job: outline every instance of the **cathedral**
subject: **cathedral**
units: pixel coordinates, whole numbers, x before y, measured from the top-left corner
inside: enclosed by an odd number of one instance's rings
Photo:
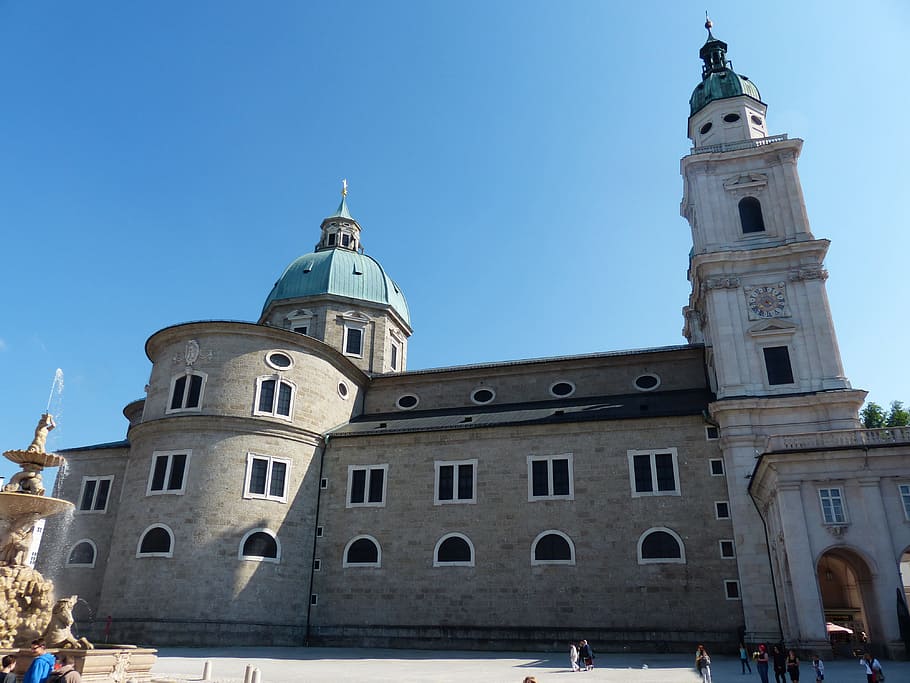
[[[126,440],[66,449],[69,471],[55,493],[77,505],[71,521],[48,520],[38,568],[55,578],[59,594],[78,594],[92,609],[93,621],[79,621],[84,634],[101,640],[163,645],[333,645],[521,649],[557,647],[582,635],[601,647],[690,651],[696,641],[720,649],[767,640],[825,652],[837,628],[864,634],[876,653],[902,657],[910,633],[900,565],[910,545],[910,428],[862,430],[857,416],[866,392],[852,388],[842,366],[826,293],[828,240],[812,234],[798,177],[802,140],[771,132],[757,84],[732,70],[725,43],[708,26],[700,76],[690,100],[690,152],[681,160],[683,216],[691,226],[690,295],[683,309],[685,344],[655,348],[408,371],[411,315],[404,292],[362,245],[362,227],[349,208],[345,188],[338,209],[320,223],[314,250],[292,261],[267,295],[257,322],[210,321],[176,324],[153,333],[144,347],[152,369],[144,397],[125,406]]]

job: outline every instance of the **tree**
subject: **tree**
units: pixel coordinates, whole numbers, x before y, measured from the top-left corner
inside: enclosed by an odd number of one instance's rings
[[[904,408],[903,402],[896,400],[891,402],[888,412],[878,404],[870,401],[863,408],[860,412],[860,416],[863,426],[868,429],[876,428],[895,427],[906,426],[910,425],[910,411]]]

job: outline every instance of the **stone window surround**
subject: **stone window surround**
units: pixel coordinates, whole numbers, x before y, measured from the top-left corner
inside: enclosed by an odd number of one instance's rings
[[[291,460],[283,457],[273,456],[252,452],[248,452],[246,469],[243,488],[243,498],[253,500],[267,500],[282,503],[287,503],[287,498],[289,477],[291,468]],[[266,491],[262,494],[250,492],[250,483],[254,460],[267,460],[266,479]],[[286,464],[283,486],[283,493],[280,497],[270,494],[271,485],[272,466],[275,461]]]
[[[822,522],[826,526],[834,526],[845,525],[849,523],[849,516],[847,510],[844,492],[842,486],[830,486],[818,487],[818,492]],[[825,511],[825,500],[831,501],[831,511],[834,516],[829,519]],[[840,504],[840,519],[837,518],[834,508],[834,502],[836,499]],[[827,495],[822,492],[828,492]]]
[[[535,538],[531,544],[531,550],[530,557],[532,566],[549,565],[576,565],[576,559],[574,542],[568,535],[561,531],[554,529],[550,529],[541,532]],[[557,535],[563,538],[568,544],[570,551],[570,559],[566,560],[538,560],[535,558],[537,545],[541,539],[552,534]]]
[[[454,566],[475,567],[475,550],[472,542],[468,536],[458,532],[452,532],[444,535],[438,539],[433,551],[433,567],[449,567]],[[470,560],[466,562],[462,561],[439,561],[438,556],[439,550],[444,541],[451,538],[459,538],[465,541],[470,551]]]
[[[627,450],[631,493],[633,498],[639,497],[662,496],[681,496],[681,491],[678,464],[678,452],[676,447],[669,447],[645,450]],[[672,458],[673,472],[675,488],[671,490],[657,490],[657,479],[656,458],[657,454],[670,454]],[[650,456],[651,471],[652,491],[636,491],[634,460],[635,456],[642,456],[645,455]]]
[[[440,460],[434,461],[434,505],[465,504],[475,504],[477,501],[477,480],[478,460],[476,459],[456,460]],[[439,496],[440,474],[440,468],[444,466],[453,466],[454,470],[453,475],[453,499],[441,500]],[[471,498],[458,498],[459,470],[459,465],[471,465],[472,469]]]
[[[315,316],[309,309],[299,309],[285,317],[289,329],[297,333],[312,336],[313,331],[312,327]],[[298,331],[303,329],[307,331]]]
[[[348,311],[341,315],[339,318],[343,327],[343,333],[341,349],[343,355],[350,357],[363,358],[366,339],[366,328],[370,323],[370,319],[365,315],[356,311]],[[361,337],[360,336],[359,352],[356,353],[348,351],[348,340],[350,330],[359,330]]]
[[[182,450],[154,451],[152,455],[146,495],[181,495],[185,494],[192,453],[192,449],[186,449]],[[170,489],[166,488],[159,490],[152,490],[152,485],[157,461],[159,457],[167,457],[167,463],[164,476],[165,488],[171,477],[173,463],[175,455],[186,455],[183,472],[182,485],[181,489]]]
[[[902,505],[903,513],[904,511],[905,520],[910,521],[910,483],[906,483],[904,484],[898,484],[898,492]]]
[[[528,489],[528,502],[532,502],[550,500],[574,500],[574,460],[573,453],[563,453],[549,456],[531,455],[527,455]],[[548,464],[547,468],[548,480],[548,495],[543,495],[535,496],[533,492],[533,462],[546,461]],[[553,480],[553,462],[558,460],[566,460],[568,464],[568,494],[553,494],[554,487]]]
[[[70,548],[67,554],[66,567],[81,568],[94,568],[98,554],[97,547],[94,541],[88,538],[82,538],[74,543]],[[87,544],[91,546],[93,554],[91,563],[73,563],[70,560],[75,549],[82,544]]]
[[[292,355],[289,351],[282,349],[272,349],[265,352],[264,357],[266,365],[278,372],[284,372],[292,369],[295,363]],[[290,361],[290,365],[284,366],[274,363],[272,356],[277,355],[275,354],[285,356]]]
[[[113,486],[114,475],[92,475],[88,476],[84,476],[82,480],[78,501],[78,506],[74,514],[106,514],[111,493]],[[110,482],[108,487],[107,496],[103,508],[99,509],[94,508],[97,501],[99,487],[97,484],[102,481],[106,481]],[[85,509],[81,507],[85,492],[86,484],[90,481],[95,481],[96,485],[89,508]]]
[[[709,472],[711,476],[716,477],[721,477],[725,476],[725,469],[724,462],[723,458],[710,458],[708,462],[709,466]],[[716,463],[720,463],[720,471],[716,473],[714,465]]]
[[[382,552],[381,547],[377,539],[370,535],[362,534],[351,538],[345,546],[343,553],[343,559],[342,568],[381,568]],[[371,541],[375,546],[377,553],[377,561],[374,563],[348,563],[348,552],[352,545],[357,541],[363,539]]]
[[[385,507],[388,481],[388,463],[382,464],[360,465],[348,465],[348,471],[345,504],[346,508],[367,507]],[[367,474],[365,480],[364,502],[351,502],[352,485],[354,472],[358,470],[365,470]],[[374,470],[383,470],[383,476],[381,500],[372,502],[368,501],[369,495],[370,473]]]
[[[245,533],[240,542],[238,549],[238,559],[242,561],[265,562],[279,564],[281,559],[281,544],[275,532],[268,528],[263,527],[252,529]],[[276,547],[276,558],[254,555],[246,555],[242,552],[247,541],[252,535],[257,533],[263,533],[269,536],[275,541]]]
[[[274,374],[264,375],[257,377],[252,416],[260,416],[273,417],[291,422],[293,419],[297,386],[294,382],[276,373]],[[276,384],[275,389],[272,406],[272,411],[263,411],[259,409],[262,386],[264,381],[274,380]],[[290,387],[290,399],[288,415],[277,413],[280,388],[283,384]]]
[[[159,557],[172,558],[175,542],[173,530],[168,525],[161,523],[155,523],[148,526],[140,535],[137,545],[136,558]],[[156,528],[163,528],[168,534],[170,539],[169,550],[165,552],[141,552],[142,543],[148,533]]]
[[[730,509],[730,505],[728,500],[721,501],[714,501],[715,520],[727,520],[731,518]],[[721,505],[725,506],[726,514],[722,516],[720,508]]]
[[[643,532],[640,536],[637,543],[637,560],[639,565],[650,564],[686,564],[685,546],[683,540],[678,533],[667,527],[660,526],[658,527],[652,527]],[[644,558],[642,554],[642,547],[644,542],[647,537],[656,532],[665,532],[675,539],[678,545],[680,553],[680,557],[654,558]]]
[[[739,580],[729,579],[724,580],[724,585],[725,599],[728,600],[740,601],[742,597]],[[735,592],[735,595],[731,595],[731,592]]]
[[[736,559],[735,545],[735,541],[732,539],[720,539],[718,542],[719,547],[719,551],[721,559]],[[729,544],[732,552],[730,553],[725,553],[725,544]]]
[[[188,369],[187,371],[174,375],[171,379],[166,406],[165,414],[170,414],[184,412],[201,412],[207,378],[207,373]],[[186,403],[189,395],[191,382],[189,380],[192,376],[197,376],[201,378],[201,383],[198,402],[195,406],[186,407]],[[182,378],[188,378],[184,386],[183,395],[180,408],[171,408],[177,381]]]
[[[576,384],[572,381],[564,379],[551,383],[548,389],[549,394],[554,398],[563,399],[569,398],[576,392],[577,388]],[[563,385],[564,384],[570,386],[572,390],[567,393],[561,394],[554,393],[554,388],[559,385]]]

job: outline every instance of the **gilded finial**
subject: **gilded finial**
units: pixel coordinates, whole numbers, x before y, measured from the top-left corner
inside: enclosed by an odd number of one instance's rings
[[[712,26],[713,28],[713,24],[710,19],[709,16],[708,10],[706,10],[705,14],[706,18],[705,27],[710,33]]]
[[[346,197],[347,193],[347,180],[343,178],[342,183],[342,198]]]

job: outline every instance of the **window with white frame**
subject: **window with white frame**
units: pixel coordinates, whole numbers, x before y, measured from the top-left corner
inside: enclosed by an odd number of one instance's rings
[[[248,531],[241,540],[238,558],[243,560],[279,563],[280,559],[280,544],[274,532],[265,528]]]
[[[174,538],[172,530],[166,525],[162,524],[155,524],[150,526],[141,534],[136,556],[139,557],[173,557]]]
[[[717,520],[724,519],[730,519],[729,501],[715,501],[715,516]]]
[[[113,479],[113,475],[99,476],[84,477],[82,481],[82,489],[80,493],[78,511],[81,512],[98,512],[102,513],[106,512],[111,487]]]
[[[528,469],[528,501],[551,499],[574,499],[573,464],[573,457],[571,453],[548,456],[536,456],[532,455],[527,457]]]
[[[434,498],[434,505],[458,503],[476,503],[476,481],[477,459],[460,461],[438,461],[434,463],[436,472]]]
[[[725,473],[724,468],[724,464],[723,459],[709,459],[710,472],[712,476],[723,476]]]
[[[531,552],[531,565],[553,564],[564,565],[575,565],[575,550],[574,545],[569,536],[559,530],[549,530],[541,533],[532,541]]]
[[[290,419],[293,412],[293,402],[296,387],[293,383],[276,375],[259,377],[257,381],[254,415],[263,415]]]
[[[680,495],[677,456],[676,448],[650,450],[631,450],[627,451],[628,456],[630,480],[633,497],[665,495]]]
[[[906,520],[910,520],[910,484],[902,484],[898,486],[900,495]]]
[[[166,413],[192,410],[197,411],[201,409],[201,403],[206,377],[205,373],[190,371],[172,378],[171,384],[170,399]]]
[[[686,563],[684,547],[681,537],[674,531],[665,527],[655,527],[644,532],[640,537],[638,543],[638,564],[669,563]]]
[[[434,552],[434,567],[443,566],[474,566],[474,550],[473,545],[468,537],[459,533],[451,533],[438,540]]]
[[[378,542],[373,536],[363,535],[355,538],[348,542],[344,550],[343,559],[343,567],[381,567],[381,549]]]
[[[183,494],[185,490],[188,465],[192,451],[188,450],[185,451],[157,451],[153,453],[147,491],[147,495],[168,494]]]
[[[741,597],[739,580],[725,580],[724,582],[725,596],[727,600],[740,600]]]
[[[390,340],[390,369],[397,371],[399,368],[401,350],[401,346],[396,340]]]
[[[842,524],[846,523],[846,518],[844,501],[840,487],[831,487],[829,488],[819,488],[819,493],[822,515],[825,524]]]
[[[313,316],[311,311],[304,309],[300,309],[286,317],[291,331],[301,334],[312,336]]]
[[[291,460],[253,453],[248,453],[247,460],[247,468],[244,486],[244,498],[251,499],[263,499],[283,502],[287,501],[288,476]]]
[[[94,542],[90,539],[81,539],[72,546],[66,564],[69,567],[79,567],[94,568],[97,556],[97,549]]]
[[[733,559],[736,557],[734,540],[730,539],[723,539],[719,541],[720,557],[723,559]]]
[[[385,506],[386,485],[388,464],[381,465],[359,466],[353,465],[348,467],[347,507]]]
[[[344,326],[343,353],[348,356],[363,357],[365,323],[349,321],[345,321]]]

